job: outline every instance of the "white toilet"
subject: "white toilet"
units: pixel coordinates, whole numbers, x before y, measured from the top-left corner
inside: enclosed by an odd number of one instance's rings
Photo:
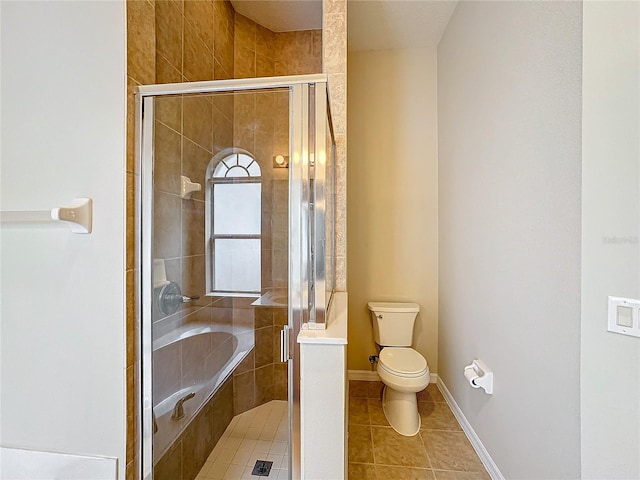
[[[430,375],[426,360],[422,355],[411,347],[415,320],[420,306],[414,303],[368,302],[368,306],[372,316],[375,342],[381,347],[378,361],[377,372],[385,385],[382,400],[383,410],[390,425],[399,433],[406,436],[416,435],[420,431],[421,422],[418,410],[416,393],[426,388],[430,380]]]

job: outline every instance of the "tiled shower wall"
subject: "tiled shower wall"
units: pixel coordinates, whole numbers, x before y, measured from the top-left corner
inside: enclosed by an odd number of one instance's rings
[[[222,0],[171,1],[129,0],[127,4],[128,44],[127,197],[127,406],[127,479],[137,479],[139,469],[137,425],[138,415],[135,394],[139,380],[136,376],[137,351],[136,284],[138,273],[135,268],[135,184],[139,181],[134,162],[134,86],[144,84],[310,73],[321,72],[321,35],[319,31],[274,33],[235,13],[230,3]],[[204,198],[201,192],[188,202],[177,197],[176,183],[181,173],[204,185],[203,173],[212,155],[239,139],[238,135],[253,134],[254,150],[263,149],[257,156],[267,159],[288,149],[288,141],[276,114],[272,134],[254,125],[244,128],[253,132],[234,133],[234,121],[239,108],[229,96],[213,98],[171,98],[157,103],[156,122],[157,161],[164,162],[167,177],[158,179],[162,186],[157,193],[158,225],[182,225],[178,232],[169,228],[156,241],[156,256],[171,259],[167,266],[169,279],[181,280],[184,294],[200,294],[202,299],[177,315],[201,315],[205,312],[217,312],[214,306],[226,311],[232,306],[237,314],[227,322],[254,322],[257,347],[238,369],[237,381],[226,383],[247,395],[235,395],[233,408],[241,411],[274,398],[286,398],[286,370],[277,363],[279,332],[287,317],[275,308],[254,312],[247,299],[225,300],[214,305],[202,295],[204,289]],[[286,263],[283,269],[280,260],[287,255],[278,249],[286,235],[286,222],[275,220],[270,222],[267,239],[270,244],[263,252],[263,285],[286,286]],[[263,195],[266,206],[282,217],[287,215],[271,204],[281,205],[283,187],[286,183],[286,171],[275,171]],[[273,94],[273,108],[282,108],[285,103]],[[260,109],[271,107],[255,101],[256,116]]]

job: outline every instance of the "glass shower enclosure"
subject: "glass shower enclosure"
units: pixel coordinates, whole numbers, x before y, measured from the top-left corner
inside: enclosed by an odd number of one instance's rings
[[[324,328],[334,288],[335,147],[330,117],[326,75],[295,76],[142,86],[137,89],[138,243],[141,405],[140,437],[142,479],[193,480],[201,471],[214,468],[250,472],[254,461],[265,461],[289,478],[300,478],[299,348],[295,338],[301,329]]]

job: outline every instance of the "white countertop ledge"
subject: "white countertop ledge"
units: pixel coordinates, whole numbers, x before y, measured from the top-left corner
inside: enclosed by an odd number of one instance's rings
[[[319,344],[346,345],[347,343],[347,292],[334,292],[333,298],[327,323],[327,328],[323,330],[311,330],[305,329],[300,331],[297,340],[301,344]]]

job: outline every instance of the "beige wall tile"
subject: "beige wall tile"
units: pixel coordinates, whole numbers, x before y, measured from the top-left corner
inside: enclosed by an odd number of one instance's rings
[[[155,38],[156,34],[155,27],[155,10],[153,6],[147,2],[141,1],[128,1],[127,6],[127,74],[142,84],[150,84],[155,83]]]
[[[197,200],[182,200],[182,202],[182,256],[201,255],[205,255],[205,242],[204,238],[205,226],[205,203]]]
[[[127,190],[127,196],[126,205],[127,213],[126,226],[127,230],[126,235],[126,269],[131,271],[135,266],[135,244],[136,240],[135,223],[135,201],[136,183],[140,178],[130,172],[127,172],[127,182],[126,186]],[[135,299],[133,295],[127,296],[127,301],[134,305]]]
[[[275,75],[275,61],[271,58],[260,55],[256,55],[256,77],[270,77]]]
[[[182,32],[183,18],[175,2],[164,0],[156,0],[155,18],[156,22],[156,46],[157,52],[161,55],[178,70],[182,73]]]
[[[255,60],[255,52],[247,48],[237,47],[234,52],[234,78],[254,78],[256,73]]]
[[[255,144],[255,130],[248,128],[234,128],[234,146],[240,148],[253,152]]]
[[[155,192],[154,197],[154,254],[158,258],[175,258],[180,256],[182,251],[181,242],[181,200],[178,196],[160,192]]]
[[[234,49],[243,48],[251,50],[255,52],[256,48],[256,23],[244,16],[236,12],[234,18]]]
[[[156,56],[156,83],[178,83],[182,81],[182,75],[181,71],[169,63],[167,59],[158,53]]]
[[[276,34],[276,49],[280,58],[287,58],[287,59],[312,56],[313,52],[312,39],[312,33],[311,29],[306,31],[282,32]]]
[[[126,171],[128,172],[135,173],[135,97],[134,93],[135,87],[140,84],[132,78],[128,76],[127,79],[127,127],[126,164]]]
[[[273,134],[274,124],[274,94],[270,92],[261,92],[256,94],[255,111],[255,128],[266,133]]]
[[[234,110],[235,98],[234,94],[215,94],[213,97],[213,101],[214,105],[228,120],[233,121],[234,117]]]
[[[214,56],[217,62],[219,62],[225,72],[233,75],[234,69],[234,50],[233,45],[234,37],[234,33],[233,23],[231,23],[231,29],[221,28],[214,29]]]
[[[334,133],[336,136],[341,135],[346,135],[347,126],[346,121],[347,116],[346,111],[347,106],[346,99],[347,92],[346,91],[346,74],[341,73],[339,74],[329,74],[329,93],[331,104],[332,117],[334,129]],[[346,154],[346,150],[341,150],[339,154]],[[344,142],[346,145],[346,136],[345,136]]]
[[[312,55],[314,58],[318,58],[322,61],[322,49],[323,45],[322,36],[322,29],[318,30],[312,30]]]
[[[183,294],[189,296],[199,296],[200,298],[191,302],[193,306],[203,306],[211,304],[211,297],[205,296],[206,288],[206,275],[205,271],[206,265],[206,260],[205,255],[196,255],[182,258],[182,275],[181,286]],[[211,309],[208,309],[207,317],[207,321],[209,321]],[[215,349],[215,344],[211,346]],[[210,350],[207,355],[211,353]]]
[[[233,125],[231,121],[214,106],[213,115],[213,127],[214,141],[213,152],[214,154],[222,150],[233,146]]]
[[[212,122],[213,117],[212,110],[213,106],[204,96],[185,96],[183,103],[184,117],[183,121],[184,135],[191,140],[211,153],[213,141]]]
[[[214,10],[214,31],[221,29],[224,29],[228,31],[233,32],[234,22],[234,12],[233,8],[228,0],[213,0]]]
[[[172,193],[176,195],[180,195],[181,155],[181,137],[179,133],[156,121],[155,130],[154,167],[154,188],[158,191]]]
[[[347,4],[346,0],[323,0],[323,15],[332,14],[341,14],[346,15],[347,11]]]
[[[277,59],[274,63],[274,75],[277,76],[282,76],[287,75],[287,65],[285,62],[278,60]]]
[[[192,197],[195,200],[205,201],[206,169],[212,157],[212,154],[183,136],[182,145],[182,159],[181,174],[190,178],[192,182],[200,183],[201,191],[193,192]]]
[[[165,97],[163,98],[156,98],[154,105],[156,120],[179,133],[182,133],[182,97]]]
[[[214,80],[222,80],[229,79],[233,78],[233,74],[226,71],[220,63],[216,60],[214,62]]]
[[[347,46],[346,27],[346,16],[342,15],[331,15],[326,18],[327,22],[323,36],[323,48],[325,49],[324,64],[324,70],[328,73],[346,73]]]
[[[338,147],[336,151],[336,214],[343,214],[346,210],[346,176],[347,170],[346,143],[346,86],[347,54],[346,49],[347,33],[346,0],[324,0],[323,5],[323,71],[329,74],[329,87],[332,111],[332,118]],[[347,263],[345,258],[347,235],[345,220],[341,220],[336,226],[336,250],[338,254],[336,269],[336,290],[346,290]]]
[[[233,376],[234,415],[237,415],[254,407],[255,387],[254,370],[242,374]]]
[[[258,24],[256,27],[256,44],[255,49],[257,54],[271,59],[273,61],[275,53],[276,38],[277,34],[266,28]]]
[[[272,170],[273,146],[273,132],[265,132],[261,130],[256,130],[255,135],[255,148],[253,152],[257,161],[261,167],[264,187],[262,192],[266,192],[266,188],[270,188],[270,181]],[[272,209],[269,203],[268,210]]]
[[[256,111],[256,94],[250,93],[240,93],[235,96],[234,103],[234,129],[243,128],[255,129]]]
[[[204,81],[213,79],[213,54],[202,39],[198,36],[194,27],[185,21],[184,28],[184,55],[183,74],[188,81]]]
[[[212,0],[184,0],[184,19],[194,27],[196,32],[210,50],[213,50],[214,32],[214,28],[213,24],[214,18],[214,9]]]

